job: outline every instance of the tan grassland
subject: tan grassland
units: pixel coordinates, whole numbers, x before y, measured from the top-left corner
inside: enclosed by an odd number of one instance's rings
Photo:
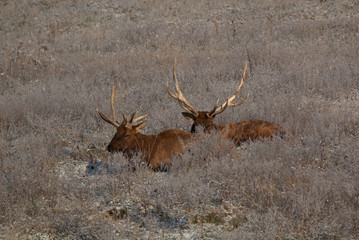
[[[148,0],[85,0],[1,0],[0,8],[0,239],[273,239],[359,239],[359,2],[355,0],[200,0],[196,1]],[[173,165],[168,172],[155,172],[141,165],[141,156],[135,156],[130,160],[139,166],[136,171],[129,171],[124,155],[107,153],[106,148],[116,130],[100,118],[95,109],[111,115],[109,100],[112,82],[119,82],[126,95],[116,106],[118,117],[121,111],[129,115],[138,109],[140,115],[150,114],[143,134],[155,134],[165,129],[174,128],[190,131],[191,122],[183,118],[179,104],[166,93],[166,81],[172,81],[172,68],[175,56],[177,60],[177,75],[186,98],[199,109],[211,110],[218,97],[222,101],[233,93],[241,78],[244,64],[249,61],[248,76],[240,97],[250,94],[247,103],[228,109],[215,119],[217,124],[250,119],[259,119],[281,124],[295,136],[291,143],[280,138],[247,143],[238,147],[239,161],[230,153],[231,143],[221,141],[217,135],[201,135],[200,140],[182,155],[172,158]]]

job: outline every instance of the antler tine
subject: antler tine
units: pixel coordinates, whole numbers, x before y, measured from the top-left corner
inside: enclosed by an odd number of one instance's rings
[[[170,96],[177,100],[180,106],[187,112],[194,114],[196,117],[197,115],[197,111],[190,105],[186,99],[185,98],[183,102],[183,99],[181,99],[179,98],[181,97],[177,96],[181,94],[183,97],[183,94],[181,93],[176,95],[171,92],[168,86],[168,81],[166,84],[167,90]],[[185,101],[187,102],[184,102]]]
[[[249,94],[247,94],[246,98],[240,102],[236,103],[231,103],[230,99],[229,102],[228,106],[232,106],[231,107],[240,105],[247,101],[249,97]]]
[[[133,117],[139,112],[137,111],[135,112],[131,115],[131,117],[129,121],[128,122],[126,115],[123,113],[122,112],[123,117],[126,122],[126,126],[128,127],[132,127],[132,125],[139,121],[140,121],[148,117],[150,115],[148,114],[135,118]]]
[[[244,69],[244,70],[241,81],[235,92],[232,96],[228,98],[226,102],[224,103],[219,107],[217,107],[218,101],[213,109],[209,114],[211,116],[213,116],[221,113],[229,106],[234,107],[232,106],[237,106],[243,104],[248,99],[249,95],[248,93],[247,96],[243,101],[236,103],[232,103],[232,102],[239,94],[244,83],[245,77],[246,79],[246,74],[248,62],[246,62]]]
[[[208,114],[210,115],[208,116],[212,116],[212,114],[214,114],[217,108],[219,102],[219,98],[218,98],[216,103],[213,108]]]
[[[176,74],[176,57],[174,61],[173,74],[173,79],[175,83],[175,87],[177,92],[177,94],[173,94],[170,90],[168,86],[168,81],[166,84],[167,90],[170,96],[178,100],[179,103],[182,108],[187,112],[191,113],[196,116],[198,116],[198,113],[192,105],[186,99],[183,94],[179,86],[178,80]]]
[[[213,116],[221,113],[227,108],[228,104],[228,100],[223,104],[219,107],[217,107],[219,100],[218,98],[216,105],[215,103],[213,110],[207,114],[209,114],[209,116]]]
[[[141,116],[134,119],[133,122],[134,123],[135,123],[144,119],[148,117],[150,115],[148,114]]]
[[[118,102],[119,100],[123,98],[126,93],[126,90],[119,98],[115,99],[115,96],[119,93],[120,87],[120,82],[117,89],[115,91],[115,86],[113,81],[112,87],[111,98],[111,107],[113,114],[113,119],[111,119],[107,117],[98,110],[100,109],[97,109],[97,111],[101,117],[102,119],[118,128],[119,124],[120,125],[116,120],[116,115],[115,110],[114,103]]]
[[[125,113],[122,112],[123,120],[124,118],[125,127],[128,128],[132,128],[132,124],[130,120],[129,122],[125,114]]]
[[[110,119],[100,112],[98,108],[97,111],[103,120],[115,126],[116,127],[120,126],[119,125],[117,122]]]
[[[172,98],[173,96],[173,98],[178,100],[177,97],[177,95],[173,94],[170,90],[168,84],[168,82],[166,82],[166,85],[167,91]]]
[[[145,118],[146,118],[150,115],[148,114],[135,118],[134,120],[134,116],[139,112],[137,111],[133,113],[130,120],[130,124],[131,123],[133,124],[144,119]]]
[[[123,118],[126,123],[128,122],[128,120],[125,114],[126,113],[122,113]]]
[[[131,116],[130,121],[128,122],[133,123],[134,116],[139,112],[137,111],[135,111]]]
[[[222,106],[218,109],[224,109],[219,112],[219,113],[223,112],[227,106],[234,107],[232,106],[237,106],[243,104],[248,99],[249,95],[248,93],[246,97],[246,98],[240,102],[236,103],[232,103],[233,100],[238,96],[240,92],[242,87],[243,87],[244,81],[246,77],[246,74],[248,62],[246,62],[244,69],[244,70],[241,81],[239,85],[236,90],[236,92],[232,96],[228,98],[226,102],[222,104]],[[217,111],[216,114],[218,114]]]
[[[119,101],[123,98],[126,93],[126,90],[120,97],[119,96],[116,100],[115,97],[119,92],[121,85],[120,87],[120,83],[119,81],[118,87],[115,92],[115,86],[113,81],[112,87],[111,102],[111,106],[113,113],[113,120],[116,121],[116,115],[115,111],[114,104],[115,103]]]
[[[114,99],[114,103],[115,103],[122,99],[127,92],[126,90],[122,95],[115,100]],[[114,96],[118,94],[120,89],[120,81],[118,87],[118,88],[114,94]],[[114,87],[114,82],[113,84],[113,89]]]
[[[238,96],[240,92],[242,87],[243,87],[244,81],[246,77],[247,68],[248,62],[246,62],[244,69],[244,70],[241,81],[234,95],[228,99],[228,106],[232,106],[231,107],[240,105],[244,103],[244,102],[248,99],[249,95],[248,93],[247,96],[245,99],[238,103],[232,103],[233,100]]]

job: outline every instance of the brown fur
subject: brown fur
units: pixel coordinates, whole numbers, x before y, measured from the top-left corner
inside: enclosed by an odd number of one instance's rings
[[[244,120],[246,121],[228,123],[222,127],[220,133],[224,138],[229,139],[233,139],[237,146],[246,141],[251,140],[258,140],[266,138],[270,138],[276,135],[280,135],[284,133],[284,131],[282,127],[273,123],[261,120]]]
[[[284,128],[274,123],[269,122],[261,120],[246,120],[239,122],[232,122],[225,125],[216,125],[213,120],[215,116],[210,116],[207,112],[199,111],[197,117],[184,111],[183,115],[188,119],[193,121],[191,132],[196,132],[196,126],[202,126],[206,132],[210,132],[214,130],[220,131],[220,135],[226,139],[229,139],[234,141],[237,146],[244,142],[250,140],[256,140],[273,137],[273,136],[278,135],[284,138],[285,132]]]
[[[145,123],[129,128],[125,125],[128,123],[124,120],[117,128],[117,132],[110,143],[107,148],[109,152],[118,151],[123,152],[127,157],[131,157],[135,153],[141,153],[144,161],[154,170],[161,170],[163,166],[170,167],[171,163],[170,159],[174,154],[183,152],[185,145],[191,141],[192,134],[181,130],[173,129],[165,130],[155,135],[144,135],[138,132],[144,127]]]

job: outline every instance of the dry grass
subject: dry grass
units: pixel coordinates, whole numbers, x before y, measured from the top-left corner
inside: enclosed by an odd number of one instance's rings
[[[359,151],[358,146],[359,130],[359,44],[359,6],[356,0],[298,1],[140,1],[0,1],[0,164],[0,238],[5,239],[274,239],[359,239]],[[246,144],[238,149],[239,157],[231,152],[231,144],[225,142],[218,148],[219,136],[204,136],[181,157],[176,156],[171,170],[166,173],[153,172],[143,167],[134,172],[127,170],[127,160],[120,154],[111,155],[104,150],[115,130],[98,117],[96,107],[110,113],[109,96],[112,81],[120,81],[127,94],[117,108],[128,114],[138,110],[143,114],[151,114],[144,134],[156,133],[169,127],[189,130],[191,123],[182,118],[180,106],[166,94],[165,83],[170,80],[174,56],[178,59],[177,74],[187,99],[198,109],[210,110],[217,98],[224,99],[233,92],[240,79],[245,62],[250,61],[250,71],[242,94],[250,93],[250,99],[238,108],[228,109],[215,120],[218,124],[252,118],[276,122],[288,128],[295,137],[293,144],[280,139]],[[88,168],[90,162],[96,162],[93,169]],[[133,161],[140,162],[140,156],[135,156]]]

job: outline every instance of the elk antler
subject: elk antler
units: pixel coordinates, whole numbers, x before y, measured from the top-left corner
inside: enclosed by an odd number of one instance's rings
[[[213,116],[222,113],[227,107],[228,106],[232,107],[240,105],[247,101],[249,94],[247,94],[246,98],[240,102],[236,103],[232,103],[234,99],[238,96],[244,83],[245,77],[246,79],[246,74],[248,62],[246,62],[244,69],[244,70],[241,81],[236,91],[233,96],[229,97],[225,103],[224,103],[219,107],[217,107],[218,103],[218,100],[214,107],[212,111],[208,114],[211,116]]]
[[[167,90],[170,96],[178,100],[180,106],[187,112],[192,114],[196,117],[198,116],[198,112],[195,109],[185,98],[179,86],[179,85],[176,74],[176,58],[175,58],[173,70],[173,79],[175,83],[175,87],[177,92],[176,94],[173,94],[170,90],[168,86],[168,81],[166,84]]]
[[[111,101],[111,106],[113,114],[113,119],[111,119],[107,117],[98,110],[100,109],[97,109],[97,111],[101,117],[102,119],[118,128],[119,124],[120,125],[116,120],[116,115],[114,105],[114,103],[118,102],[119,100],[123,98],[126,93],[126,91],[119,97],[116,100],[115,97],[119,92],[120,88],[120,82],[117,89],[115,91],[115,87],[113,82],[112,86]]]
[[[135,112],[131,115],[131,117],[129,121],[128,121],[126,116],[123,112],[122,114],[124,119],[126,123],[126,127],[128,128],[132,128],[133,124],[144,119],[145,118],[146,118],[150,115],[148,114],[144,115],[134,119],[134,116],[139,112],[137,111]]]
[[[209,117],[212,117],[213,116],[221,113],[227,108],[228,104],[228,99],[222,106],[218,107],[217,108],[219,101],[219,99],[217,99],[217,101],[215,105],[214,106],[213,110],[212,110],[208,113],[207,113]]]

